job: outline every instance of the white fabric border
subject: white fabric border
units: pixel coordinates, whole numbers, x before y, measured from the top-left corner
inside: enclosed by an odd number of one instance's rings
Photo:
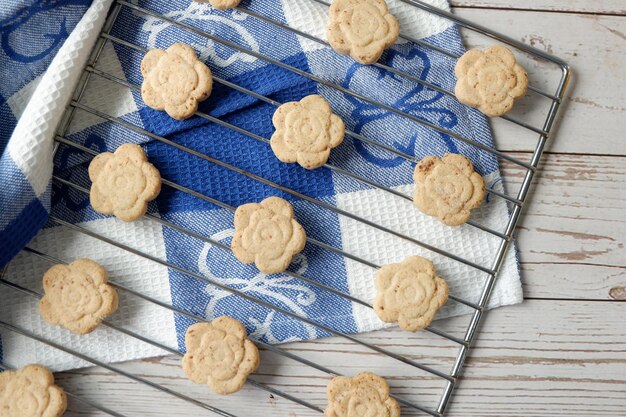
[[[111,281],[168,304],[172,305],[168,268],[81,233],[62,227],[55,227],[42,230],[28,246],[55,258],[69,262],[75,260],[77,255],[97,261],[107,269]],[[100,361],[115,362],[155,356],[165,353],[161,350],[103,325],[88,335],[78,336],[62,328],[48,324],[40,317],[37,299],[10,289],[5,289],[3,301],[0,305],[0,317],[18,327],[32,332],[61,345],[78,351]],[[119,291],[120,299],[119,308],[110,319],[115,325],[135,332],[172,348],[177,348],[177,338],[173,313],[169,310],[138,298],[123,291]],[[114,217],[80,224],[81,226],[160,259],[166,260],[165,245],[161,225],[153,220],[146,219],[131,223],[123,223]],[[1,330],[4,359],[12,366],[20,366],[30,363],[44,363],[56,371],[79,368],[90,364],[13,332]],[[9,265],[5,279],[41,293],[43,273],[54,264],[28,252],[21,252]]]
[[[441,249],[448,251],[485,267],[491,267],[501,239],[469,225],[450,227],[429,216],[423,214],[413,206],[412,202],[399,198],[389,198],[386,191],[370,189],[337,195],[337,207]],[[452,294],[472,302],[478,302],[488,275],[476,269],[420,247],[401,238],[368,226],[344,216],[339,217],[343,250],[379,265],[399,262],[408,256],[419,255],[433,260],[439,274],[448,282]],[[489,308],[519,303],[524,299],[519,273],[516,263],[514,245],[507,253],[490,300]],[[375,297],[375,269],[346,258],[346,265],[349,291],[353,296],[371,303]],[[505,229],[509,214],[505,201],[501,198],[490,196],[490,202],[473,211],[472,219],[499,232]],[[362,332],[381,328],[381,322],[371,309],[354,305],[357,328]],[[437,314],[438,319],[469,313],[468,307],[450,300]],[[412,184],[393,188],[409,196],[414,192]],[[492,184],[500,175],[496,172],[484,177],[486,184]],[[493,187],[501,190],[501,182]]]
[[[7,152],[29,181],[37,197],[41,196],[46,190],[52,176],[52,159],[53,137],[81,74],[80,70],[85,64],[103,25],[112,0],[95,0],[92,4],[63,45],[42,77],[16,126],[7,146]]]
[[[398,20],[403,34],[416,39],[422,39],[442,32],[454,25],[450,20],[438,17],[399,0],[387,0],[390,11]],[[323,40],[327,40],[326,29],[328,18],[328,6],[309,0],[282,0],[283,9],[287,24],[293,28]],[[299,41],[304,52],[309,52],[327,47],[319,43],[302,37],[298,37]],[[450,10],[448,0],[425,0],[425,2],[446,11]]]

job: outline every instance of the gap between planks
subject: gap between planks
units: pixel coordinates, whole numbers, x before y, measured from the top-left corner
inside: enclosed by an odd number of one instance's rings
[[[529,0],[523,3],[513,0],[452,0],[450,5],[454,8],[495,9],[504,9],[510,11],[530,11],[545,12],[607,15],[626,16],[626,8],[624,2],[620,0],[591,1],[587,0]]]

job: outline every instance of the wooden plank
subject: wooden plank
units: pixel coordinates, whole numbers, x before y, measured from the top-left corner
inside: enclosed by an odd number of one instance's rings
[[[525,298],[558,298],[596,300],[626,300],[626,267],[621,267],[587,264],[577,264],[562,262],[526,262],[522,261],[521,266],[524,294]]]
[[[570,89],[563,106],[563,114],[557,126],[557,136],[549,142],[547,150],[552,152],[626,155],[626,142],[621,121],[626,120],[626,108],[623,95],[626,90],[626,79],[623,75],[623,53],[626,42],[626,19],[621,17],[542,12],[527,12],[487,9],[458,9],[457,13],[461,16],[482,24],[564,59],[572,66],[573,74]],[[533,150],[537,136],[500,119],[493,119],[493,125],[499,148],[506,150]],[[556,89],[555,79],[559,70],[553,65],[518,54],[520,60],[528,70],[532,84],[552,92]],[[540,128],[548,101],[532,94],[520,101],[511,114],[518,118],[530,122]],[[494,42],[490,39],[465,30],[468,45],[483,48]]]
[[[623,192],[626,188],[626,157],[547,154],[533,185],[533,191],[517,231],[526,297],[549,298],[614,299],[619,297],[620,291],[626,284],[626,197]],[[518,189],[525,170],[507,162],[502,166],[508,189]]]
[[[621,0],[531,0],[523,2],[512,0],[451,0],[452,7],[479,8],[496,8],[526,10],[533,10],[559,12],[598,13],[607,14],[626,15],[626,4]]]
[[[626,303],[561,302],[555,301],[528,301],[521,305],[490,312],[487,317],[477,343],[466,368],[464,376],[451,410],[450,417],[459,416],[535,416],[559,415],[566,416],[623,416],[626,402],[626,361],[623,354],[626,341],[623,330],[623,318],[626,311]]]
[[[519,416],[522,412],[529,417],[544,417],[548,415],[599,417],[622,416],[626,401],[626,362],[623,353],[626,349],[626,337],[623,332],[623,318],[626,311],[626,303],[543,301],[535,300],[516,306],[494,310],[488,314],[451,407],[449,417],[497,416],[502,417]],[[102,370],[91,369],[58,375],[58,381],[68,389],[130,416],[167,416],[211,415],[195,407]],[[205,387],[190,384],[182,374],[178,358],[168,357],[121,365],[124,369],[198,399],[223,408],[237,415],[316,416],[320,414],[248,386],[240,393],[227,398],[210,394]],[[288,344],[289,350],[347,374],[356,373],[355,363],[386,375],[395,394],[419,403],[434,404],[442,392],[433,386],[433,381],[423,380],[396,367],[381,368],[380,357],[351,344],[333,338],[310,343]],[[265,352],[261,354],[264,364],[255,377],[323,408],[326,402],[324,392],[328,377],[307,367],[269,356]],[[452,346],[436,347],[433,337],[426,334],[411,335],[393,328],[367,335],[367,340],[390,350],[408,350],[424,355],[447,357],[455,352]],[[442,327],[462,331],[466,323],[463,319],[451,319]],[[425,415],[411,412],[405,406],[402,416]]]

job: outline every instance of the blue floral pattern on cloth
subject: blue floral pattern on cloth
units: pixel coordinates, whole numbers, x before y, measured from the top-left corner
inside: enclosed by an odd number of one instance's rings
[[[325,168],[308,171],[294,164],[279,163],[268,144],[201,117],[177,122],[161,112],[145,107],[138,92],[128,91],[133,109],[119,117],[140,129],[134,132],[109,121],[94,123],[70,135],[71,140],[97,152],[111,151],[127,141],[143,144],[152,163],[161,171],[162,177],[208,197],[204,200],[167,186],[148,210],[163,219],[204,237],[200,240],[166,226],[162,229],[167,262],[205,278],[199,280],[172,268],[168,271],[173,305],[208,319],[227,314],[242,320],[254,338],[274,343],[328,336],[328,331],[293,318],[294,314],[317,322],[328,328],[352,334],[359,331],[351,301],[287,274],[263,275],[252,265],[241,265],[227,249],[233,234],[232,211],[222,205],[234,207],[275,195],[292,201],[297,218],[311,238],[341,249],[345,231],[338,214],[237,172],[243,170],[335,207],[340,196],[371,189],[370,185],[343,177]],[[214,75],[279,102],[296,101],[309,94],[322,94],[345,122],[347,128],[412,157],[408,158],[348,137],[341,146],[332,151],[329,163],[388,187],[410,186],[415,162],[428,154],[460,153],[469,156],[482,176],[498,172],[496,158],[442,132],[437,131],[355,96],[324,85],[239,50],[124,6],[110,35],[144,48],[165,48],[177,41],[194,46],[201,60],[208,62]],[[375,66],[363,66],[324,47],[305,51],[296,35],[237,11],[217,11],[204,4],[184,0],[166,1],[139,0],[132,2],[206,32],[310,74],[452,132],[491,146],[493,141],[485,118],[448,96]],[[276,106],[217,83],[211,97],[200,105],[199,110],[267,139],[273,132],[271,118]],[[383,62],[450,91],[454,87],[453,59],[412,43],[403,43],[384,53]],[[6,48],[22,59],[13,68],[48,51],[69,31],[88,1],[40,1],[36,9],[53,23],[46,30],[43,43],[33,50],[23,50],[24,44],[12,44]],[[350,292],[345,259],[338,254],[307,243],[306,249],[293,260],[290,270],[343,292]],[[52,188],[52,214],[73,223],[103,220],[103,216],[90,209],[86,194],[56,182]],[[55,174],[88,188],[87,167],[90,155],[63,145],[55,158]],[[143,53],[121,43],[109,42],[125,78],[131,84],[140,85],[142,81],[139,69]],[[243,3],[244,7],[287,24],[281,1]],[[457,29],[452,27],[425,40],[459,53],[464,49]],[[202,159],[141,133],[142,128],[209,157]],[[184,331],[191,322],[186,316],[175,315],[179,349],[184,349]],[[207,283],[211,281],[235,289],[266,304],[260,305]],[[0,87],[0,117],[5,117],[1,107],[19,86],[4,85]],[[15,30],[6,21],[0,28],[3,51],[6,39]],[[29,19],[13,16],[14,21],[26,26]],[[56,14],[67,9],[78,13]],[[281,311],[271,310],[267,304],[277,306]]]
[[[36,1],[11,0],[0,2],[0,184],[0,269],[37,233],[47,220],[50,190],[39,195],[34,191],[25,174],[11,157],[7,149],[8,143],[27,98],[24,91],[45,71],[63,43],[91,3],[91,0],[42,0]]]

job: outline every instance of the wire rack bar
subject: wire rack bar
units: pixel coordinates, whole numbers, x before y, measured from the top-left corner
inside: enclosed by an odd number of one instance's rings
[[[499,33],[496,33],[482,26],[473,23],[465,19],[459,18],[454,14],[448,13],[429,4],[418,0],[399,0],[405,3],[420,8],[428,12],[452,21],[464,27],[490,37],[496,40],[504,42],[516,47],[532,55],[538,55],[535,49]],[[419,39],[413,37],[400,32],[400,38],[436,51],[445,55],[451,58],[459,58],[460,55]],[[529,90],[550,99],[560,101],[559,97],[544,91],[529,84]],[[311,0],[317,3],[330,7],[330,3],[322,0]],[[549,54],[545,54],[547,58],[543,58],[556,63],[558,62],[549,58],[555,58]],[[519,47],[521,44],[524,48]]]
[[[228,252],[232,251],[231,247],[222,243],[183,227],[160,218],[160,217],[150,214],[146,214],[145,217],[194,238],[208,243]],[[300,274],[285,270],[284,274],[306,282],[321,289],[331,292],[349,301],[354,302],[370,309],[374,307],[367,302],[321,283],[313,279],[305,277]],[[467,342],[431,326],[424,329],[461,345],[467,344]],[[89,194],[89,190],[76,184],[53,175],[53,180],[69,186],[86,194]],[[449,298],[462,304],[475,309],[481,309],[479,305],[455,296],[449,294]],[[381,266],[375,266],[378,270]]]
[[[152,215],[148,214],[146,216],[160,223],[184,233],[192,237],[205,241],[225,250],[230,251],[230,247],[193,231],[185,228]],[[301,279],[319,287],[325,289],[359,304],[372,308],[371,305],[364,301],[350,295],[344,293],[298,274],[290,271],[285,271],[285,273],[293,277]],[[332,252],[340,254],[363,264],[379,270],[381,266],[373,263],[311,238],[307,238],[307,241],[322,248],[328,249],[332,248]],[[79,185],[55,175],[53,175],[53,180],[62,183],[86,194],[89,194],[89,190]],[[167,180],[162,180],[163,184],[204,199],[211,199],[200,194]],[[479,305],[470,301],[450,295],[449,298],[474,309],[482,309]],[[75,144],[77,149],[80,149],[93,155],[98,154],[94,151]],[[219,205],[232,211],[232,206],[220,202]],[[63,140],[61,143],[66,144]]]
[[[109,281],[109,284],[113,286],[117,289],[142,299],[148,302],[169,310],[175,313],[180,314],[197,322],[209,323],[210,321],[205,318],[185,310],[163,302],[122,285],[113,281]],[[342,375],[335,371],[287,351],[277,346],[257,341],[256,344],[262,348],[316,369],[329,375]],[[25,251],[53,263],[65,263],[63,261],[26,246]]]
[[[371,145],[385,150],[414,164],[419,163],[419,159],[380,142],[375,141],[357,133],[347,130],[345,135]],[[269,104],[279,107],[282,103],[230,82],[213,75],[214,82],[244,93]],[[336,171],[348,176],[406,199],[410,199],[410,197],[402,193],[379,184],[374,183],[364,177],[355,175],[347,171],[327,163],[324,166],[329,169]],[[89,65],[86,67],[86,71],[99,76],[113,82],[127,87],[136,91],[140,91],[139,86],[135,85]],[[104,34],[101,36],[115,43],[122,45],[135,50],[139,52],[146,53],[148,49],[138,46],[112,35]],[[521,204],[520,201],[506,194],[488,187],[486,187],[487,192],[493,195],[504,199],[514,204]],[[246,130],[244,134],[262,142],[269,143],[269,139],[260,136]],[[502,238],[507,237],[495,231],[485,230],[483,226],[470,221],[469,224],[482,229]],[[211,115],[198,111],[194,115],[206,118]],[[74,100],[74,102],[79,102],[79,100]]]
[[[331,46],[328,42],[322,39],[295,28],[276,20],[242,7],[237,7],[238,11],[286,30],[324,46]],[[397,69],[388,65],[376,61],[372,66],[395,74],[422,85],[431,90],[441,93],[450,97],[456,97],[453,92],[444,88],[415,76],[405,71]],[[520,120],[514,118],[508,115],[503,115],[498,117],[512,123],[539,134],[548,134],[543,130]],[[329,7],[331,4],[317,0],[312,0]]]
[[[97,61],[101,54],[105,45],[106,40],[103,36],[110,33],[121,9],[121,5],[116,3],[113,7],[109,16],[105,22],[101,31],[100,35],[97,40],[94,48],[87,61],[87,65],[92,65]],[[84,94],[91,74],[83,72],[73,96],[74,100],[80,101]],[[68,132],[71,121],[74,115],[74,109],[70,108],[66,112],[59,125],[58,132],[64,135]],[[53,151],[53,155],[56,154],[56,146]]]
[[[157,300],[123,286],[115,282],[109,281],[109,284],[120,290],[124,291],[168,310],[182,314],[198,322],[203,322],[208,323],[211,322],[201,317]],[[182,353],[176,349],[169,347],[137,333],[116,325],[106,318],[101,322],[105,326],[158,348],[170,354],[182,357]],[[258,341],[254,342],[262,348],[292,359],[312,367],[330,375],[342,375],[327,368],[288,352],[278,347]],[[257,381],[248,377],[248,382],[252,385],[265,391],[282,397],[296,403],[318,412],[323,413],[322,409],[306,401]],[[43,296],[42,294],[5,279],[0,278],[0,283],[15,290],[40,300]],[[430,410],[399,397],[391,395],[399,402],[414,409],[427,413],[434,416],[438,416],[437,411]],[[67,264],[67,262],[42,253],[36,250],[29,248],[25,248],[25,251],[53,263]]]
[[[141,14],[164,20],[164,21],[198,35],[219,43],[223,45],[288,70],[318,83],[332,88],[336,90],[395,114],[461,141],[506,160],[529,169],[534,169],[528,164],[498,150],[458,134],[448,129],[439,126],[433,123],[390,106],[372,99],[359,93],[354,92],[346,88],[309,73],[293,66],[243,47],[235,43],[217,37],[169,17],[158,14],[150,10],[127,2],[123,0],[119,0],[119,3],[136,11]]]
[[[439,254],[488,274],[494,274],[493,270],[421,241],[358,216],[324,202],[295,191],[259,176],[221,161],[169,140],[164,137],[157,135],[117,118],[112,117],[96,111],[96,115],[102,114],[106,119],[136,132],[150,137],[172,146],[249,178],[253,179],[304,200],[343,216],[350,218],[366,225],[408,241],[428,250]],[[167,180],[163,180],[164,184],[232,211],[232,207],[212,198],[196,192],[192,192],[187,188]],[[66,138],[57,136],[55,140],[59,142],[91,154],[94,156],[98,154],[93,150],[77,144]],[[77,103],[72,103],[72,105],[88,107]]]
[[[73,142],[66,137],[77,108],[137,133],[159,141],[241,175],[333,212],[395,236],[487,274],[479,300],[474,303],[450,294],[449,299],[473,308],[471,320],[462,339],[430,326],[427,331],[460,346],[449,375],[444,373],[323,325],[190,271],[84,228],[54,217],[50,217],[50,222],[101,241],[267,308],[394,359],[441,379],[445,385],[435,410],[394,397],[402,404],[435,417],[442,417],[456,386],[471,345],[477,334],[491,294],[528,194],[532,180],[551,130],[570,76],[570,70],[567,64],[558,58],[418,0],[400,0],[473,31],[510,45],[533,56],[555,64],[561,69],[561,79],[554,95],[529,85],[529,91],[553,100],[542,128],[506,115],[502,119],[540,135],[531,159],[527,162],[458,134],[427,121],[285,63],[148,9],[134,4],[128,0],[117,0],[113,6],[89,59],[56,137],[54,153],[62,146],[70,146],[93,156],[99,153]],[[513,204],[504,232],[470,221],[471,226],[501,239],[491,266],[483,266],[395,231],[231,165],[147,131],[119,118],[108,115],[81,103],[89,80],[95,75],[137,91],[139,87],[96,68],[107,40],[144,53],[147,49],[110,34],[122,7],[126,7],[141,15],[159,19],[172,25],[321,84],[463,142],[526,169],[520,190],[514,196],[492,189],[486,191]],[[235,417],[229,413],[88,357],[0,320],[0,327],[23,335],[75,356],[88,362],[223,416]],[[239,11],[276,27],[325,46],[326,41],[254,11],[239,7]],[[185,310],[157,300],[112,281],[113,287],[158,306],[200,322],[208,321]],[[451,91],[406,72],[378,62],[375,67],[402,77],[446,96],[455,97]],[[333,370],[287,351],[277,346],[256,342],[260,347],[330,375],[339,375]],[[326,168],[410,202],[411,197],[401,192],[327,163]],[[346,136],[389,152],[414,164],[419,162],[415,156],[403,152],[383,143],[354,132],[346,131]],[[231,250],[229,246],[148,213],[146,218],[227,251]],[[287,271],[285,274],[369,308],[371,304],[300,274]],[[162,184],[232,212],[236,209],[230,205],[165,179]],[[180,355],[179,351],[105,320],[104,325],[174,355]],[[251,379],[250,384],[317,412],[323,412],[320,408],[306,401]],[[307,238],[308,243],[376,269],[379,265],[312,238]],[[215,82],[274,106],[280,106],[282,103],[215,76]],[[267,143],[268,139],[205,113],[197,112],[198,116],[252,138]],[[460,56],[456,53],[401,33],[402,38],[454,59]],[[90,192],[85,188],[55,175],[53,180],[84,193]],[[42,295],[0,278],[1,284],[37,297]],[[24,251],[57,263],[64,262],[27,247]],[[91,405],[110,415],[122,416],[117,413]],[[325,0],[311,0],[326,6],[331,5]]]
[[[67,397],[79,402],[101,412],[114,417],[126,417],[125,415],[118,413],[103,406],[95,404],[76,395],[66,390],[64,390]],[[0,372],[7,371],[16,370],[16,368],[8,365],[0,361]]]
[[[75,225],[58,218],[50,216],[50,221],[87,235],[124,250],[135,255],[156,263],[183,274],[245,299],[259,305],[270,309],[307,324],[318,328],[334,336],[340,337],[392,358],[408,365],[449,381],[453,381],[455,379],[442,372],[399,355],[387,350],[363,341],[354,336],[342,333],[326,325],[317,322],[311,319],[304,317],[260,299],[254,297],[196,273],[133,248],[129,246],[115,241],[93,232],[83,227]]]
[[[238,417],[236,416],[187,396],[176,391],[171,390],[165,387],[111,365],[105,363],[63,346],[27,330],[15,326],[0,319],[0,327],[4,328],[10,331],[24,336],[66,353],[91,364],[123,376],[136,382],[143,384],[194,405],[224,417]]]
[[[150,137],[171,145],[179,149],[224,167],[225,168],[243,174],[243,170],[209,157],[190,148],[180,145],[174,145],[175,143],[162,136],[155,134],[118,118],[107,114],[78,102],[72,101],[71,106],[85,111],[101,118],[125,127],[136,132]],[[326,168],[361,182],[375,188],[389,193],[408,201],[413,202],[413,198],[401,192],[380,184],[358,175],[353,174],[341,168],[328,164],[324,164]],[[243,134],[261,142],[270,144],[268,139],[207,114],[197,111],[196,115]],[[468,220],[467,224],[495,236],[508,241],[511,237],[472,220]],[[116,77],[110,75],[105,78],[123,85],[127,86],[136,91],[140,90],[139,86],[134,85],[127,82]],[[272,186],[277,187],[274,183],[259,176],[249,173],[244,174],[244,175]],[[100,75],[100,71],[89,68],[87,70]],[[283,190],[295,196],[295,191],[288,189]],[[334,210],[337,214],[340,209],[335,208]],[[319,200],[315,200],[317,205],[320,205]],[[303,195],[297,192],[298,197]],[[309,197],[310,201],[314,202],[312,198]]]
[[[477,333],[485,312],[484,307],[486,307],[495,284],[496,274],[488,277],[478,304],[484,308],[474,311],[465,338],[471,345]],[[553,101],[545,121],[544,129],[550,131],[556,118],[560,105],[570,78],[570,70],[568,65],[555,58],[562,71],[562,76],[556,93],[559,99]],[[451,375],[459,377],[469,351],[469,346],[462,346],[455,361]],[[514,230],[521,216],[522,206],[514,206],[506,228],[505,233],[512,236]],[[538,167],[547,140],[546,136],[541,135],[531,158],[531,165]],[[518,193],[518,199],[525,201],[531,185],[534,171],[528,170]],[[456,385],[449,383],[436,410],[443,415]],[[494,260],[493,269],[499,271],[510,242],[502,241]]]
[[[382,149],[402,158],[414,164],[420,163],[419,159],[382,143],[375,141],[357,133],[347,130],[345,135]],[[233,89],[247,94],[255,98],[275,106],[280,106],[282,103],[235,84],[227,81],[213,75],[214,82],[221,84]],[[343,174],[406,199],[411,198],[402,193],[379,184],[373,183],[369,180],[327,163],[325,167]],[[132,84],[127,81],[114,76],[91,66],[87,66],[86,71],[95,74],[115,83],[122,85],[136,91],[140,91],[139,86]],[[117,44],[120,44],[146,54],[147,49],[133,44],[124,40],[111,35],[101,35],[105,38]],[[520,201],[506,194],[487,187],[486,192],[504,199],[514,204],[521,204]],[[248,131],[241,133],[263,142],[269,143],[269,139],[260,136]],[[194,115],[204,118],[213,117],[205,113],[198,111]],[[498,234],[498,232],[485,230],[488,232],[504,238],[502,234]],[[475,224],[470,221],[469,224],[479,228],[484,226]]]

